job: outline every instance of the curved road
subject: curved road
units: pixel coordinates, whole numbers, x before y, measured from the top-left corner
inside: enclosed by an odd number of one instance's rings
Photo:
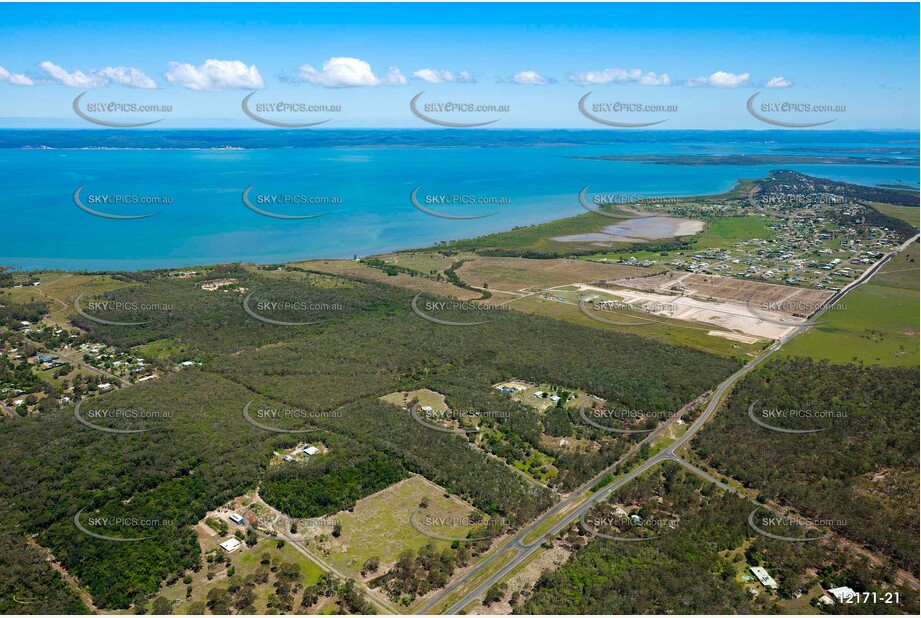
[[[715,389],[705,410],[689,427],[686,433],[660,452],[601,490],[570,513],[548,531],[548,535],[553,536],[570,525],[588,511],[598,502],[646,471],[664,461],[676,461],[733,493],[739,493],[676,455],[676,450],[689,441],[714,413],[732,386],[791,339],[809,328],[831,307],[853,289],[864,283],[894,256],[919,239],[919,235],[915,235],[864,272],[860,277],[828,299],[812,316],[787,335],[777,340],[753,360],[730,376]],[[643,443],[650,442],[676,420],[680,413],[675,414],[648,437],[636,445],[620,460],[574,492],[510,539],[475,568],[451,584],[417,610],[416,614],[425,614],[452,592],[510,551],[517,552],[516,556],[442,613],[451,615],[456,614],[476,599],[482,597],[491,586],[500,581],[537,551],[546,535],[528,545],[523,542],[530,533],[592,488],[601,478],[635,453]]]

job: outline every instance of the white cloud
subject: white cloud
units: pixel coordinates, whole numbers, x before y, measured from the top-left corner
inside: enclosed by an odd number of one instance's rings
[[[527,70],[529,71],[521,71],[515,74],[512,78],[512,82],[523,85],[545,85],[551,83],[537,72]]]
[[[734,88],[740,86],[746,85],[750,77],[750,73],[735,74],[722,71],[718,71],[707,77],[702,77],[691,79],[687,81],[687,86],[709,86],[723,88]]]
[[[667,86],[671,84],[670,77],[666,73],[658,74],[652,72],[648,72],[641,76],[637,83],[647,86]]]
[[[639,69],[624,69],[615,67],[601,70],[572,73],[567,76],[568,80],[579,85],[604,85],[613,83],[622,84],[635,84],[655,86],[660,85],[668,85],[672,82],[667,74],[657,74],[653,72],[644,73]]]
[[[248,66],[243,62],[236,60],[231,61],[208,59],[201,65],[197,67],[186,63],[170,62],[165,77],[170,83],[180,85],[192,90],[201,91],[213,91],[231,89],[260,89],[264,87],[263,79],[255,65]]]
[[[792,86],[792,82],[781,76],[777,76],[779,77],[774,77],[767,81],[764,85],[767,88],[784,88]]]
[[[397,86],[404,85],[408,82],[397,67],[390,67],[386,75],[378,76],[372,70],[370,64],[357,58],[341,57],[332,57],[323,64],[321,71],[308,64],[298,67],[298,76],[304,81],[317,85],[334,88],[340,87],[381,86]]]
[[[138,69],[133,67],[107,67],[95,73],[110,80],[115,83],[133,88],[148,89],[154,89],[158,88],[158,84],[152,79]]]
[[[47,74],[52,80],[72,88],[89,89],[104,87],[113,82],[122,85],[134,88],[153,89],[159,88],[157,83],[137,68],[131,67],[107,67],[97,70],[92,70],[87,73],[80,71],[69,72],[50,61],[45,61],[39,64],[39,68]]]
[[[35,81],[23,74],[11,73],[1,66],[0,67],[0,82],[7,81],[11,84],[21,86],[33,86]]]
[[[413,73],[413,77],[433,84],[442,83],[475,83],[476,79],[474,75],[468,71],[462,71],[455,73],[446,70],[442,71],[427,68],[418,70]]]
[[[47,74],[54,80],[66,86],[74,88],[87,89],[99,88],[108,85],[109,79],[94,72],[86,73],[78,70],[70,73],[50,61],[44,61],[39,64],[39,68]]]

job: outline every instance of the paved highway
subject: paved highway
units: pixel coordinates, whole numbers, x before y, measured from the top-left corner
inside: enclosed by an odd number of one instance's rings
[[[733,374],[715,389],[706,408],[690,426],[685,434],[657,454],[598,492],[588,500],[574,509],[547,532],[553,536],[576,521],[597,503],[605,499],[612,493],[646,471],[664,461],[676,461],[715,483],[734,493],[739,493],[676,455],[676,450],[688,442],[716,411],[728,391],[737,382],[794,337],[807,330],[831,307],[851,291],[868,280],[893,257],[919,239],[917,234],[893,252],[888,254],[867,270],[860,277],[828,299],[810,318],[784,337],[776,341],[757,357]],[[545,523],[557,513],[571,504],[594,486],[600,478],[615,468],[617,463],[581,487],[510,539],[475,568],[446,588],[415,612],[422,615],[444,600],[447,596],[470,580],[509,551],[514,551],[518,554],[504,566],[467,593],[464,597],[445,610],[444,614],[457,614],[473,601],[484,596],[489,588],[527,560],[540,546],[545,535],[530,544],[525,544],[524,539],[534,530]],[[621,461],[631,457],[644,442],[650,442],[677,419],[677,413],[646,439],[635,446]]]

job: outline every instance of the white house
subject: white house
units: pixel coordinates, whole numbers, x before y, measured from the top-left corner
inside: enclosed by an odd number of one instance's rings
[[[764,587],[777,590],[778,586],[776,582],[767,572],[763,567],[757,566],[755,567],[750,567],[750,570]]]
[[[845,603],[849,599],[857,594],[852,588],[845,586],[829,589],[828,593],[834,597],[839,603]]]
[[[317,447],[308,445],[302,449],[303,452],[310,456],[312,456],[319,453],[320,451]]]
[[[242,545],[240,541],[235,538],[231,538],[226,541],[221,543],[220,546],[223,549],[228,553],[232,553],[238,549]]]
[[[245,519],[240,515],[236,513],[231,513],[229,516],[230,521],[234,523],[239,525],[243,525],[245,523]]]

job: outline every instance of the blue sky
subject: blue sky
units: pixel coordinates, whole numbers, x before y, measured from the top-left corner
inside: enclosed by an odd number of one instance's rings
[[[433,127],[410,113],[409,100],[424,90],[420,105],[449,102],[508,107],[508,111],[426,114],[444,121],[473,122],[498,119],[493,128],[601,128],[578,112],[578,100],[591,91],[587,105],[597,118],[634,122],[667,120],[656,128],[775,129],[747,112],[746,101],[758,91],[757,105],[772,119],[796,122],[835,120],[826,129],[919,128],[919,4],[303,4],[214,4],[195,5],[117,4],[7,4],[0,6],[0,125],[7,127],[97,127],[72,112],[73,98],[86,90],[82,103],[169,105],[169,113],[97,113],[98,118],[128,122],[163,118],[155,127],[263,127],[241,113],[241,98],[256,90],[251,104],[271,102],[342,106],[339,112],[263,113],[263,117],[292,122],[333,119],[326,127]],[[787,103],[831,106],[828,111],[799,113],[760,105]],[[653,106],[655,110],[634,113],[593,106],[608,103]]]

